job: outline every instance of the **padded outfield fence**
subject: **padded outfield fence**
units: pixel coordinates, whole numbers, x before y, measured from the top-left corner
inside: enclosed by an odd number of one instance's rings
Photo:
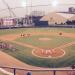
[[[28,27],[24,26],[1,26],[0,29],[9,29],[22,28],[47,28],[45,27],[54,28],[75,28],[75,25],[52,25],[46,26],[40,25],[42,26],[37,25],[39,26],[28,26],[30,27],[26,26]]]
[[[5,75],[75,75],[75,69],[58,69],[60,70],[55,69],[51,70],[52,69],[48,70],[30,70],[17,68],[5,67],[0,67],[0,68],[4,70],[3,72],[6,73],[8,74],[2,74]],[[5,72],[5,71],[6,71],[7,72]]]

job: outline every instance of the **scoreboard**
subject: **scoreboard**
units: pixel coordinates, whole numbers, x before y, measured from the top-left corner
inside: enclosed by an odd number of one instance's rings
[[[14,21],[14,19],[3,19],[3,25],[6,26],[10,26],[15,24]]]

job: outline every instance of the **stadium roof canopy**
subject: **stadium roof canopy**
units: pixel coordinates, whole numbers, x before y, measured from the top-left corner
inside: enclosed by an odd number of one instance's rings
[[[48,12],[57,10],[58,11],[62,11],[60,10],[65,11],[66,11],[68,7],[72,7],[75,6],[74,2],[75,4],[75,0],[0,0],[0,18],[10,17],[14,18],[12,17],[23,17],[28,14],[29,14],[33,11],[41,11],[39,10],[47,12],[48,10]],[[34,8],[31,7],[32,5],[33,7]]]
[[[0,18],[4,18],[8,17],[6,18],[11,17],[20,17],[25,16],[26,11],[27,13],[26,8],[26,0],[0,0]]]
[[[5,18],[12,17],[10,18],[17,17],[24,17],[26,15],[31,13],[32,11],[31,6],[33,6],[34,8],[34,11],[38,10],[37,8],[36,10],[35,6],[39,5],[44,4],[44,6],[46,2],[47,4],[49,0],[48,0],[45,2],[42,0],[4,0],[0,0],[0,18]],[[40,4],[40,1],[43,3]],[[47,8],[46,7],[46,9],[47,9]],[[40,10],[41,10],[41,9],[40,8]],[[37,5],[36,5],[36,4],[37,4]]]

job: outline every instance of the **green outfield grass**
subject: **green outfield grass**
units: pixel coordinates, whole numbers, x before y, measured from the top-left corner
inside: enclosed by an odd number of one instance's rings
[[[25,37],[17,39],[16,40],[16,41],[29,44],[42,48],[47,48],[45,49],[49,48],[48,49],[50,48],[54,48],[64,44],[67,43],[75,41],[75,39],[65,37],[59,36],[52,36],[42,35],[38,35],[36,36],[32,36],[25,38]],[[50,38],[50,40],[46,41],[40,41],[39,38]]]
[[[30,65],[42,67],[47,67],[52,68],[57,67],[55,68],[62,67],[66,67],[71,65],[75,63],[75,45],[73,46],[72,46],[65,48],[64,49],[66,53],[63,57],[54,59],[50,58],[40,58],[33,55],[32,54],[32,50],[34,49],[23,46],[20,45],[12,42],[10,42],[6,41],[9,43],[13,44],[17,49],[17,51],[5,50],[1,50],[4,52],[16,58],[21,61]],[[30,38],[21,38],[15,39],[15,41],[19,41],[18,42],[31,44],[38,47],[49,48],[53,48],[58,47],[63,44],[71,42],[74,42],[75,41],[74,37],[73,39],[71,38],[64,37],[60,36],[54,36],[40,35],[35,36],[35,35],[33,36],[28,37]],[[51,32],[49,33],[56,32],[54,33],[59,32],[63,31],[61,32],[71,33],[75,33],[75,29],[73,28],[74,29],[68,28],[64,28],[66,29],[60,28],[62,29],[58,28],[23,28],[19,29],[14,29],[4,30],[0,30],[0,36],[7,34],[13,34],[24,33],[39,32]],[[47,37],[51,39],[52,40],[50,40],[47,42],[41,42],[36,39],[40,38],[41,37]]]
[[[14,43],[13,44],[18,50],[14,52],[13,52],[10,50],[11,51],[7,50],[3,50],[3,52],[7,53],[12,56],[20,60],[21,61],[26,63],[30,65],[42,67],[48,67],[52,68],[57,67],[55,68],[60,67],[66,67],[71,65],[74,64],[75,60],[75,58],[72,57],[75,57],[75,55],[73,55],[75,52],[75,50],[69,50],[69,51],[65,49],[64,49],[66,53],[66,55],[61,58],[55,59],[54,59],[46,58],[48,59],[44,58],[40,58],[33,56],[31,52],[32,52],[32,49],[30,48],[25,47],[18,45]],[[73,58],[73,59],[72,60],[72,58]],[[73,63],[73,61],[74,61],[74,62]]]
[[[0,31],[0,35],[11,34],[24,33],[24,32],[28,33],[33,32],[41,32],[39,31],[43,32],[47,31],[48,32],[60,32],[61,31],[71,33],[75,33],[75,28],[19,28],[17,29],[1,29]]]

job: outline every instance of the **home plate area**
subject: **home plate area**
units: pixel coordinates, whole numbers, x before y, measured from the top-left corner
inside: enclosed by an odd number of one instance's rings
[[[59,58],[64,56],[65,55],[65,51],[62,49],[33,49],[32,52],[33,55],[37,57],[44,58]]]

